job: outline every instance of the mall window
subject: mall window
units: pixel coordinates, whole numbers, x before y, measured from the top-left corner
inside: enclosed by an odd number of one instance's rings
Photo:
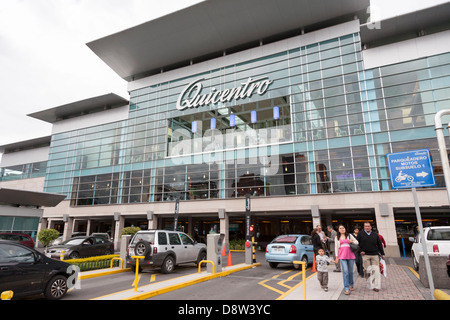
[[[12,166],[8,167],[0,168],[0,181],[8,181],[13,180],[26,179],[45,176],[47,167],[47,161],[43,161],[41,162],[29,163],[21,165]]]
[[[111,204],[118,203],[119,173],[109,174],[80,177],[74,178],[74,182],[72,187],[71,206],[77,206],[92,205]]]
[[[251,146],[292,141],[291,116],[289,100],[288,96],[287,96],[223,108],[216,109],[169,119],[168,134],[168,156],[174,156]]]

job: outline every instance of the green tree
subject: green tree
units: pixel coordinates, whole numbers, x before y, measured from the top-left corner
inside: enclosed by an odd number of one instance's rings
[[[42,229],[38,234],[38,239],[45,247],[46,252],[47,250],[47,248],[50,243],[55,240],[59,237],[59,233],[57,230],[53,229]]]

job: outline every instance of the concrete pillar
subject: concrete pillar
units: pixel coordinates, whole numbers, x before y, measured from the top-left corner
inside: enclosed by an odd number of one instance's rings
[[[320,217],[319,206],[315,205],[314,205],[312,206],[311,207],[312,220],[313,227],[314,229],[317,225],[321,225],[321,221]]]
[[[218,214],[220,221],[220,234],[224,234],[225,235],[224,240],[223,239],[226,252],[230,251],[229,250],[229,215],[226,211],[225,209],[218,209]]]
[[[126,256],[127,254],[127,248],[132,236],[130,235],[125,235],[121,237],[120,253],[119,251],[119,253],[122,260],[124,264],[123,267],[126,268],[128,267]]]
[[[63,241],[67,240],[67,239],[71,238],[73,230],[73,224],[74,218],[67,215],[63,215],[64,228],[63,235]]]
[[[88,219],[87,221],[86,234],[89,235],[92,233],[91,230],[91,219]]]
[[[120,213],[115,212],[114,215],[115,224],[114,237],[114,245],[115,251],[119,250],[120,248],[120,233],[124,226],[125,217],[120,215]]]
[[[147,211],[148,231],[149,230],[154,229],[158,229],[156,228],[157,222],[156,224],[157,220],[154,216],[154,215],[153,211]]]
[[[386,245],[384,249],[386,256],[393,257],[400,257],[400,253],[398,244],[397,239],[396,229],[393,210],[392,206],[386,203],[380,203],[375,205],[375,212],[377,231],[385,239]]]

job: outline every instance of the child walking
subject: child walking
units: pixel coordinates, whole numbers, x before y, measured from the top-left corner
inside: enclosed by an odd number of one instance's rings
[[[329,257],[329,256],[325,255],[325,251],[323,248],[319,248],[318,251],[318,256],[316,257],[317,271],[317,277],[322,288],[326,293],[328,290],[328,264],[332,262],[334,263],[336,262]]]

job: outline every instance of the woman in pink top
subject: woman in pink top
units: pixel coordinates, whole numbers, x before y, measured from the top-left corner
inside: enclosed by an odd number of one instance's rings
[[[336,262],[337,264],[340,260],[342,270],[345,294],[348,295],[354,290],[353,285],[354,285],[353,274],[353,268],[355,260],[355,256],[351,249],[350,244],[352,243],[358,245],[358,242],[351,234],[347,233],[345,228],[343,225],[339,225],[338,232],[337,236],[335,240],[335,252],[337,253]]]

